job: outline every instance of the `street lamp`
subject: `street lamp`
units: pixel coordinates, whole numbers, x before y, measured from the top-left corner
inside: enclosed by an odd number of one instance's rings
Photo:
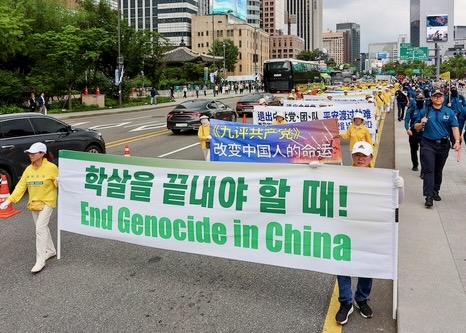
[[[226,44],[228,43],[223,42],[223,62],[224,76],[226,79],[226,58],[225,60],[226,56]]]
[[[124,61],[122,56],[121,55],[121,3],[122,2],[118,1],[118,55],[117,59],[118,69],[118,87],[119,101],[119,105],[123,104],[122,103],[121,80],[122,82],[123,75],[122,70],[123,72],[123,63]]]

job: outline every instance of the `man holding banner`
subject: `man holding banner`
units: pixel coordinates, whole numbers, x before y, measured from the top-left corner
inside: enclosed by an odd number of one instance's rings
[[[339,297],[340,307],[335,318],[336,322],[343,325],[347,323],[349,315],[354,311],[353,304],[353,293],[351,287],[351,277],[338,275],[337,278],[339,290]],[[359,310],[361,315],[365,318],[370,318],[373,316],[373,312],[367,302],[372,288],[373,279],[365,277],[358,277],[357,289],[354,295],[355,305]],[[373,149],[372,145],[364,141],[359,141],[354,144],[352,151],[353,167],[372,167],[373,153]],[[403,178],[398,176],[394,180],[394,188],[399,188],[399,204],[404,199],[404,182]],[[311,162],[310,166],[314,168],[319,165]]]

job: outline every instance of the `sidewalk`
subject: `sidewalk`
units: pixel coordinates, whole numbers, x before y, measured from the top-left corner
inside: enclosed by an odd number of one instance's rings
[[[440,193],[443,201],[435,202],[431,209],[425,208],[422,193],[422,181],[419,176],[419,172],[412,172],[408,139],[402,122],[395,121],[395,168],[400,170],[400,175],[405,179],[406,200],[400,205],[399,246],[398,314],[397,319],[398,332],[445,332],[454,333],[466,332],[466,192],[466,146],[462,145],[461,162],[456,162],[456,152],[451,151],[443,173],[443,181]]]
[[[149,104],[129,107],[115,108],[105,108],[96,110],[79,112],[64,112],[57,114],[50,114],[48,115],[58,119],[69,119],[78,118],[83,116],[87,116],[106,115],[117,113],[128,113],[134,111],[148,110],[161,108],[166,107],[173,107],[179,104],[184,101],[188,100],[203,99],[210,99],[214,98],[220,100],[242,96],[239,94],[220,94],[213,98],[213,93],[211,90],[207,92],[207,96],[204,96],[202,91],[200,94],[198,99],[190,94],[186,98],[180,97],[176,97],[176,102],[160,103],[153,105]],[[147,102],[149,103],[151,97],[147,97]]]

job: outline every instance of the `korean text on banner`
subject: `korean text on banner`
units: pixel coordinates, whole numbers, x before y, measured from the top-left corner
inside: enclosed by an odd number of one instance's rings
[[[58,229],[85,235],[127,242],[152,247],[334,274],[392,279],[397,276],[397,225],[394,220],[398,192],[391,187],[396,171],[385,169],[371,169],[326,165],[313,170],[306,165],[292,164],[220,163],[142,158],[83,153],[61,150],[60,155],[60,172],[58,218]]]

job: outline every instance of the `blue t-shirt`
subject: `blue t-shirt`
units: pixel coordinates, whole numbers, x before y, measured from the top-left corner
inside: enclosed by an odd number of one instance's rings
[[[425,114],[425,103],[423,103],[423,107],[419,109],[416,104],[415,102],[413,107],[408,109],[406,113],[405,120],[405,129],[408,130],[413,128],[416,122],[419,117],[419,114]]]
[[[423,137],[433,140],[439,140],[445,137],[450,137],[452,132],[452,127],[459,127],[458,121],[455,115],[454,111],[447,107],[443,106],[439,109],[435,109],[434,107],[429,107],[429,109],[424,112],[418,114],[418,118],[416,122],[420,122],[421,120],[426,114],[428,110],[427,116],[428,120],[425,125],[424,130]]]

